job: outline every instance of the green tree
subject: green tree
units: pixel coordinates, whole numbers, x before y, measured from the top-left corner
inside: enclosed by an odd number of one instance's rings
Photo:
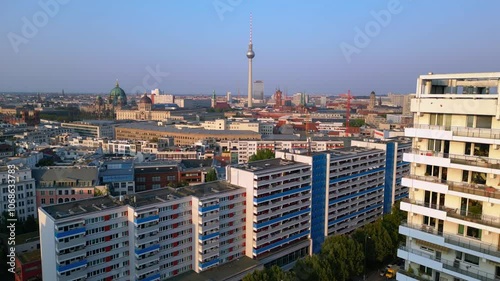
[[[252,162],[260,160],[271,159],[275,158],[275,154],[272,150],[268,149],[261,149],[263,150],[258,150],[257,153],[251,156],[250,155],[249,162]]]
[[[243,281],[290,281],[294,280],[294,276],[293,273],[284,271],[279,267],[277,265],[273,265],[271,268],[267,268],[263,270],[257,270],[253,272],[246,275],[243,279]]]
[[[217,176],[216,172],[214,168],[211,168],[207,173],[205,178],[205,182],[210,182],[215,181],[217,180]]]
[[[54,165],[54,161],[53,158],[43,158],[35,165],[38,167],[48,166],[52,166]]]

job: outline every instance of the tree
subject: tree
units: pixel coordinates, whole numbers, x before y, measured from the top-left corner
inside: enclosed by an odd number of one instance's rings
[[[207,173],[205,178],[205,182],[210,182],[215,181],[217,180],[217,176],[216,172],[214,168],[211,168]]]
[[[251,156],[250,155],[249,162],[252,162],[260,160],[271,159],[275,158],[275,154],[272,150],[268,149],[261,149],[263,150],[258,150],[257,153]]]
[[[54,165],[54,161],[53,158],[43,158],[35,165],[38,167],[48,166],[52,166]]]
[[[259,270],[253,271],[253,272],[246,275],[243,279],[243,281],[290,281],[294,280],[294,276],[293,273],[284,271],[279,267],[277,265],[273,265],[271,268],[267,268],[263,270]]]

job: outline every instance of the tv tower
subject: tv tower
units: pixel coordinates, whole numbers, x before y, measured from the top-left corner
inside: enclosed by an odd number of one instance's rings
[[[250,36],[248,50],[246,54],[246,55],[248,59],[248,107],[250,108],[253,106],[252,101],[252,95],[253,89],[252,91],[253,86],[252,77],[252,59],[254,58],[255,54],[253,51],[252,36],[252,15],[250,12]]]

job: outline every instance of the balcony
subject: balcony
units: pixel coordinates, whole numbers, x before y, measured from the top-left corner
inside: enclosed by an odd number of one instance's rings
[[[474,138],[496,139],[500,139],[500,129],[481,128],[477,128],[454,126],[431,125],[425,124],[415,124],[413,129],[417,129],[439,131],[451,131],[452,136],[469,137]],[[422,137],[425,137],[425,134],[422,134]],[[448,139],[444,134],[445,139]],[[421,135],[418,133],[417,137]]]
[[[500,199],[500,191],[491,186],[480,184],[442,180],[437,177],[431,176],[408,175],[404,177],[407,178],[427,182],[439,184],[446,184],[449,190],[481,196],[491,198]]]
[[[412,281],[416,280],[421,281],[427,281],[430,279],[423,278],[414,273],[411,273],[407,271],[403,268],[400,268],[397,273],[396,280],[400,281],[404,280],[405,281]]]
[[[478,156],[458,154],[452,154],[433,151],[424,150],[416,149],[412,149],[411,153],[419,156],[436,157],[444,159],[449,159],[451,164],[457,164],[461,165],[474,166],[482,168],[500,169],[500,160],[493,158]],[[414,162],[415,159],[411,159],[405,156],[405,161]],[[444,160],[443,163],[437,162],[432,163],[439,165],[445,165]],[[424,162],[422,158],[417,162]]]
[[[495,281],[495,277],[494,275],[480,270],[467,264],[463,263],[459,261],[451,261],[443,259],[439,259],[430,254],[416,249],[408,248],[405,246],[400,246],[398,250],[398,257],[405,259],[410,257],[410,253],[415,256],[422,258],[430,262],[424,266],[429,266],[435,270],[463,279],[470,280]],[[410,258],[410,261],[417,259]]]
[[[448,248],[448,244],[464,248],[459,250],[463,252],[467,252],[464,249],[468,249],[478,253],[471,253],[477,256],[482,256],[477,254],[480,253],[494,257],[500,258],[500,245],[496,245],[482,242],[473,238],[469,238],[450,233],[439,232],[438,230],[433,227],[427,225],[421,224],[410,224],[406,222],[402,222],[400,227],[406,227],[419,232],[419,234],[413,235],[408,235],[419,239],[429,241],[435,241],[435,243],[440,244],[444,241],[444,246]],[[424,239],[429,235],[435,235],[436,239]],[[490,258],[488,259],[492,260],[495,258]],[[405,235],[407,233],[401,233]]]
[[[452,209],[448,208],[447,212],[448,216],[453,218],[460,219],[466,221],[472,222],[497,228],[500,227],[500,216],[495,216],[479,214],[468,211],[461,210],[457,208],[456,209]]]

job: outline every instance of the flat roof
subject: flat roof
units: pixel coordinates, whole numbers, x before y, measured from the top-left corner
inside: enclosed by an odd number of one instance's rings
[[[54,219],[62,219],[74,216],[85,214],[90,214],[94,212],[98,212],[104,209],[107,209],[124,205],[124,203],[117,200],[113,200],[113,198],[108,196],[103,196],[101,197],[97,197],[75,201],[68,202],[54,205],[46,206],[41,207],[44,211]]]
[[[253,131],[245,130],[208,130],[200,128],[177,128],[173,125],[159,126],[158,127],[156,123],[143,122],[139,123],[132,123],[117,125],[116,127],[117,129],[122,128],[144,130],[149,130],[168,133],[200,134],[217,135],[232,135],[249,134],[256,135],[260,136],[261,134]]]
[[[41,260],[41,250],[39,249],[28,252],[22,253],[16,253],[17,256],[19,260],[22,264],[25,264],[40,260]]]
[[[35,232],[23,233],[25,234],[16,235],[15,239],[16,245],[19,245],[35,241],[39,241],[40,239],[40,235],[38,231],[33,231]]]
[[[246,272],[250,272],[258,268],[262,265],[257,261],[245,256],[243,256],[233,261],[205,271],[198,273],[192,270],[189,271],[169,279],[169,280],[174,281],[217,281],[232,280],[235,276]]]
[[[283,159],[279,158],[270,159],[251,162],[232,166],[235,168],[252,172],[256,174],[268,173],[272,169],[283,167],[291,167],[295,168],[302,167],[309,167],[309,165],[302,163]]]
[[[193,186],[189,186],[177,188],[166,187],[160,189],[140,192],[129,196],[129,205],[136,207],[141,207],[154,204],[185,197],[188,196],[194,196],[200,198],[241,188],[240,186],[233,185],[225,181],[212,181],[214,182],[205,183]],[[134,201],[133,196],[135,199],[135,204]]]
[[[372,148],[361,147],[353,146],[349,146],[351,147],[346,147],[328,151],[328,154],[329,152],[331,156],[340,156],[338,157],[345,156],[351,156],[359,154],[364,154],[372,152],[383,152],[384,150]]]

